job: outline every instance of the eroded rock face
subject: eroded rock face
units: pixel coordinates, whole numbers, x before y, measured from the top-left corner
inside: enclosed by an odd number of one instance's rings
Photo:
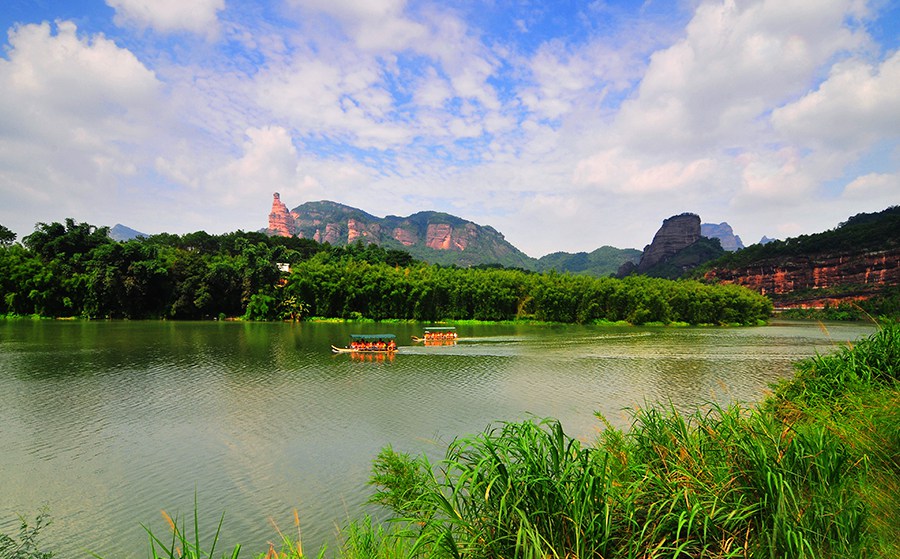
[[[279,192],[274,192],[273,197],[272,209],[269,215],[267,234],[274,236],[279,236],[290,237],[293,233],[291,229],[294,220],[285,204],[281,202]]]
[[[643,273],[659,263],[669,258],[698,240],[701,235],[701,221],[698,215],[690,213],[686,213],[666,219],[656,234],[651,244],[646,246],[637,268],[637,273]]]
[[[467,223],[460,226],[455,226],[444,223],[429,223],[426,232],[426,246],[436,250],[465,251],[478,237],[478,226],[471,223]]]
[[[369,241],[377,243],[381,240],[381,227],[376,223],[367,223],[350,217],[347,222],[347,236],[346,241],[348,245],[358,240]]]
[[[454,254],[440,261],[463,266],[493,263],[526,268],[531,268],[532,260],[505,240],[502,234],[488,226],[482,226],[451,215],[437,212],[420,212],[406,217],[392,216],[378,218],[359,209],[328,201],[307,202],[289,212],[276,192],[267,232],[273,235],[296,236],[338,246],[359,242],[378,244],[390,248],[402,248],[409,251],[413,256],[427,261],[434,256],[433,250]]]
[[[411,246],[415,245],[419,242],[419,238],[415,231],[410,228],[397,227],[393,229],[391,236],[395,240],[396,240],[405,246]]]
[[[426,239],[425,243],[427,247],[437,250],[448,250],[451,246],[451,239],[452,227],[448,224],[429,224],[426,233]]]
[[[793,301],[792,305],[807,306],[817,306],[828,302],[832,304],[842,301],[838,296],[817,297],[815,291],[840,286],[853,286],[845,299],[852,300],[864,298],[886,286],[900,284],[900,249],[860,254],[836,254],[794,257],[787,260],[773,261],[764,261],[747,268],[735,269],[714,269],[705,274],[707,279],[717,279],[725,283],[733,283],[745,286],[777,300],[781,296],[796,292],[809,292],[808,297]]]

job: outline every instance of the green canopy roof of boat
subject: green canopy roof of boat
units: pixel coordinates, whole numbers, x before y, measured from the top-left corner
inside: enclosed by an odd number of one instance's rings
[[[452,331],[456,329],[455,327],[427,327],[426,326],[425,331]]]
[[[384,340],[396,338],[394,334],[350,334],[351,339],[360,340]]]

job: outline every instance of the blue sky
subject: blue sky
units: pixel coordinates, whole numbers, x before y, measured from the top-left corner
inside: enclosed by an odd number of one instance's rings
[[[68,217],[98,225],[122,224],[147,233],[224,232],[265,228],[274,191],[290,209],[310,200],[335,200],[383,217],[438,209],[495,228],[529,255],[592,250],[603,245],[643,249],[666,217],[689,211],[712,223],[729,222],[746,243],[824,231],[857,213],[879,211],[900,202],[900,13],[897,2],[852,0],[617,1],[531,1],[275,0],[264,2],[220,0],[7,0],[0,16],[5,35],[0,57],[0,223],[25,237],[38,222],[62,221]]]

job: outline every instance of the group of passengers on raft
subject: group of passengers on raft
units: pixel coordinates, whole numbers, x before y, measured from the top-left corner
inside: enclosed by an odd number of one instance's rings
[[[457,333],[454,331],[426,331],[423,338],[427,341],[436,340],[453,340],[457,339]]]
[[[355,340],[350,342],[350,348],[357,351],[395,351],[397,348],[396,344],[393,339],[387,342],[382,340],[372,341],[359,341]]]

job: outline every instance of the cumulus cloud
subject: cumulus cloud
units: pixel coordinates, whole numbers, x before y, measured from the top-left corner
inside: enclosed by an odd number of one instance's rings
[[[822,148],[855,149],[866,147],[880,140],[900,137],[900,69],[900,52],[896,52],[880,64],[875,64],[856,58],[845,60],[833,66],[826,80],[815,90],[810,92],[795,102],[775,110],[772,115],[772,121],[777,130],[786,137],[799,144]]]
[[[138,200],[170,208],[133,225],[152,233],[154,220],[179,219],[187,230],[262,227],[274,190],[290,205],[325,197],[381,214],[437,209],[493,225],[526,250],[591,250],[602,244],[644,245],[664,218],[687,210],[734,225],[737,233],[751,238],[804,228],[846,210],[873,211],[896,196],[897,145],[900,116],[900,53],[882,51],[865,32],[866,18],[877,17],[862,0],[730,0],[678,3],[676,18],[644,17],[653,2],[627,12],[609,31],[611,10],[598,5],[552,10],[514,2],[499,29],[501,7],[397,0],[280,0],[271,6],[212,0],[108,0],[119,28],[102,22],[108,35],[82,31],[70,23],[13,26],[0,66],[0,186],[4,201],[30,199],[29,214],[45,217],[37,203],[70,205],[65,214],[92,219],[102,199],[134,201],[130,215],[139,216]],[[192,33],[211,39],[201,46]]]
[[[900,173],[869,173],[853,180],[843,189],[842,198],[850,200],[857,200],[874,201],[881,205],[890,206],[900,204]]]
[[[343,140],[362,148],[388,149],[405,143],[414,132],[404,123],[395,121],[391,118],[395,109],[392,96],[386,91],[380,77],[377,61],[367,57],[362,59],[349,57],[336,61],[323,60],[309,52],[295,53],[293,60],[284,66],[274,67],[256,78],[255,87],[257,102],[295,129],[330,138]]]
[[[36,206],[50,202],[70,215],[86,215],[89,209],[109,199],[121,177],[133,177],[137,172],[136,150],[143,142],[153,142],[156,126],[166,118],[160,102],[161,85],[156,76],[129,51],[100,35],[80,36],[74,23],[58,22],[54,33],[49,23],[16,27],[9,33],[8,59],[0,58],[0,189],[28,201],[31,210],[20,209],[21,214],[44,215]]]
[[[743,188],[741,195],[745,202],[751,203],[755,200],[780,201],[785,204],[807,199],[815,185],[803,171],[803,158],[797,150],[792,148],[785,148],[773,153],[761,153],[745,154],[737,158],[740,165]]]
[[[298,183],[298,175],[297,152],[286,129],[279,126],[270,126],[246,130],[247,140],[244,146],[244,152],[241,158],[226,165],[218,177],[220,181],[227,181],[232,187],[222,188],[223,200],[228,204],[238,203],[247,198],[256,198],[272,189],[274,184],[281,188],[292,188]]]
[[[115,22],[119,25],[131,25],[141,28],[151,28],[161,33],[188,32],[214,37],[218,31],[217,14],[225,8],[225,0],[106,0],[107,4],[116,11]]]
[[[615,148],[597,154],[580,162],[576,168],[574,178],[576,183],[593,184],[609,191],[618,193],[645,194],[689,188],[698,188],[704,186],[714,167],[714,162],[709,159],[699,159],[691,161],[671,160],[658,163],[645,162],[633,156],[626,155],[621,149]]]
[[[729,0],[721,3],[705,3],[699,6],[687,28],[685,37],[668,48],[654,53],[635,99],[623,103],[617,122],[624,141],[634,148],[679,151],[741,145],[760,133],[759,118],[773,107],[802,92],[822,65],[837,53],[862,47],[866,37],[845,24],[860,11],[855,2],[835,0],[819,2],[768,0],[757,2],[739,2]]]

